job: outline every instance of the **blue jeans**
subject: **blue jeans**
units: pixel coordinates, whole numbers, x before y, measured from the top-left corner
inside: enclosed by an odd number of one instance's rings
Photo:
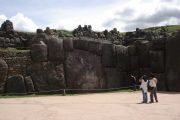
[[[147,93],[145,93],[143,89],[141,89],[143,97],[143,103],[147,103],[148,101],[148,97]]]

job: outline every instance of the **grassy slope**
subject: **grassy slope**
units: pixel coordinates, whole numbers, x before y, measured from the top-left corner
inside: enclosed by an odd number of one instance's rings
[[[180,30],[180,25],[169,25],[167,26],[163,26],[166,27],[169,31],[170,32],[174,32],[178,30]],[[144,30],[148,30],[155,29],[156,31],[160,31],[161,30],[161,26],[159,27],[152,27],[144,29]]]

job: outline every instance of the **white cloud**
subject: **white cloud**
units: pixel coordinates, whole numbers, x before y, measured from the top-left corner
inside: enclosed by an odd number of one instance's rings
[[[25,16],[21,13],[17,13],[16,15],[10,18],[10,19],[13,23],[14,27],[15,30],[24,31],[31,32],[35,32],[38,27],[31,19]]]
[[[0,24],[1,24],[8,18],[6,16],[2,14],[1,16],[0,14]]]
[[[142,28],[160,25],[179,24],[180,22],[178,19],[180,18],[179,16],[180,14],[179,15],[180,8],[179,10],[180,2],[177,2],[177,0],[150,0],[152,1],[146,0],[129,0],[129,3],[122,6],[120,7],[122,8],[117,9],[117,11],[113,13],[114,15],[114,16],[106,20],[102,25],[109,28],[116,27],[121,31],[131,31],[136,29],[137,27]],[[166,1],[167,2],[162,2],[162,1]]]
[[[72,30],[78,26],[79,24],[83,25],[88,24],[92,25],[93,30],[101,31],[105,29],[111,29],[115,27],[122,32],[124,31],[135,30],[136,27],[140,27],[138,28],[153,26],[161,24],[161,25],[170,24],[175,24],[179,23],[179,19],[173,18],[172,17],[179,13],[173,13],[173,16],[169,15],[168,19],[164,18],[164,15],[160,17],[155,14],[159,11],[162,11],[162,14],[167,14],[169,10],[179,9],[180,4],[180,0],[101,0],[91,0],[93,1],[79,0],[76,1],[72,0],[54,0],[50,1],[46,0],[43,1],[43,5],[37,6],[35,0],[30,1],[26,2],[26,6],[24,5],[20,5],[16,2],[14,2],[14,6],[12,7],[11,11],[23,11],[23,15],[21,12],[17,14],[9,19],[13,21],[15,29],[23,31],[35,31],[38,27],[45,29],[47,26],[51,28],[58,29],[63,29]],[[2,15],[0,17],[0,22],[7,17]],[[155,17],[154,22],[147,22],[152,20],[153,15]],[[143,22],[139,22],[134,20],[138,20],[140,21],[144,20]],[[31,15],[31,18],[26,17]],[[163,18],[163,21],[158,19]],[[42,1],[37,1],[40,3]],[[1,8],[1,4],[0,11],[2,11]],[[166,8],[164,10],[161,8]],[[10,16],[4,13],[5,15]],[[98,1],[98,5],[97,2]]]

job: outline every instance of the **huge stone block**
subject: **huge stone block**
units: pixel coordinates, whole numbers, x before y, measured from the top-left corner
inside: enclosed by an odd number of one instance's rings
[[[136,46],[134,45],[130,45],[128,46],[127,47],[128,55],[131,56],[135,56],[137,54],[136,51]]]
[[[164,60],[165,62],[164,52],[162,51],[150,51],[150,67],[152,72],[157,73],[163,73],[165,70],[165,64]]]
[[[42,41],[47,45],[50,38],[47,34],[40,32],[41,33],[37,33],[31,40],[30,38],[29,45],[30,46],[33,44],[40,44],[40,41]]]
[[[64,58],[64,52],[63,45],[63,41],[64,40],[60,39],[54,37],[50,39],[48,43],[48,59],[51,61],[59,61],[63,62]]]
[[[88,51],[98,55],[102,55],[102,43],[101,42],[97,40],[92,40],[94,41],[89,41]]]
[[[98,56],[89,52],[81,50],[75,50],[72,52],[67,53],[67,55],[65,59],[65,67],[67,86],[68,88],[85,89],[91,89],[100,88],[104,88],[105,84],[104,78],[103,77],[103,73],[101,61],[101,57]]]
[[[155,51],[165,50],[165,45],[166,39],[164,38],[162,39],[154,40],[150,41],[152,42],[151,50],[157,50]]]
[[[33,81],[32,82],[31,76],[27,76],[24,78],[26,87],[28,93],[32,93],[35,92]]]
[[[14,29],[13,28],[13,24],[10,20],[6,20],[1,26],[1,30],[6,31],[13,31]]]
[[[0,59],[0,93],[3,93],[4,91],[5,84],[7,76],[8,70],[8,66],[6,62],[2,59]]]
[[[49,91],[63,89],[65,86],[64,72],[63,65],[61,63],[57,62],[42,62],[40,63],[33,63],[30,67],[29,69],[31,78],[32,78],[34,84],[35,90],[41,92],[45,91]]]
[[[120,45],[115,45],[116,59],[117,57],[116,63],[117,61],[117,66],[118,70],[122,71],[126,71],[130,70],[130,66],[131,68],[130,63],[130,56],[128,56],[128,51],[127,47]]]
[[[73,47],[74,49],[73,44],[73,39],[71,38],[66,38],[64,39],[63,40],[63,46],[64,50],[68,52],[73,51]]]
[[[166,77],[168,84],[168,89],[171,91],[180,91],[180,52],[179,54],[180,48],[180,32],[178,32],[176,36],[172,38],[169,38],[166,43]]]
[[[74,39],[73,42],[74,48],[77,49],[81,50],[88,51],[89,45],[89,40],[84,38],[85,39],[81,38],[79,39]]]
[[[105,67],[111,67],[115,66],[115,62],[114,55],[115,57],[114,52],[114,48],[113,44],[109,43],[103,43],[102,48],[102,65]]]
[[[16,75],[8,77],[6,84],[6,91],[5,89],[6,93],[14,93],[12,94],[21,93],[26,93],[26,90],[23,76],[21,75]]]
[[[121,80],[120,72],[116,70],[118,69],[114,68],[104,68],[105,74],[104,74],[106,78],[106,84],[107,88],[120,88],[121,83],[120,79]]]
[[[150,65],[150,59],[149,52],[151,44],[149,41],[143,40],[137,40],[135,43],[136,48],[139,61],[139,66],[143,68],[151,66]]]
[[[130,64],[129,62],[130,66],[130,70],[133,71],[138,69],[139,67],[138,60],[138,56],[130,56]]]
[[[33,44],[33,46],[32,44],[30,48],[31,52],[31,55],[32,61],[38,62],[42,62],[47,61],[47,46],[44,44]]]

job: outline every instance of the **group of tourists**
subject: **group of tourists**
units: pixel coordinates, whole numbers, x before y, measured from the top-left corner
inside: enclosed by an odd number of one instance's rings
[[[143,97],[143,101],[140,103],[148,103],[148,92],[150,92],[150,100],[149,104],[150,103],[158,102],[157,93],[157,78],[152,74],[151,73],[149,77],[145,75],[142,76],[139,80],[140,84],[140,88],[142,92]],[[132,79],[133,77],[133,89],[136,90],[136,76],[135,78],[132,74],[131,77]]]

